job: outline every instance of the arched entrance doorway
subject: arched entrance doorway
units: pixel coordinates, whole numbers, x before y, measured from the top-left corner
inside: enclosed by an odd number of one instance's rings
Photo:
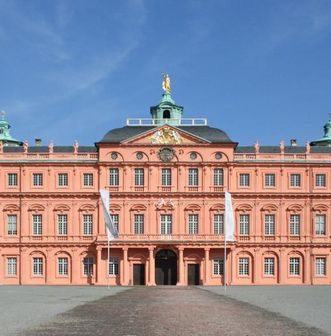
[[[161,250],[156,254],[155,261],[155,267],[156,285],[176,285],[177,281],[177,257],[175,253],[171,250]]]

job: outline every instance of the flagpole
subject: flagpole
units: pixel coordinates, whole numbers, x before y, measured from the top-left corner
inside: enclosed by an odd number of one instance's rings
[[[223,277],[224,285],[223,283],[224,288],[224,292],[226,292],[226,223],[227,225],[226,221],[226,217],[228,216],[224,216],[225,220],[224,221],[225,226],[224,224],[224,254],[223,267],[224,271],[223,273]]]
[[[109,271],[110,255],[110,241],[108,231],[108,227],[107,230],[107,238],[108,242],[107,251],[108,257],[107,272],[108,276],[107,277],[107,287],[109,290],[109,275],[110,277]]]

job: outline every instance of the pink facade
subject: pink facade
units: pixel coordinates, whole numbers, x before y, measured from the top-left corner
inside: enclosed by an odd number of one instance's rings
[[[180,127],[164,124],[156,127],[128,126],[122,129],[124,139],[109,138],[92,147],[27,147],[0,147],[0,206],[2,215],[0,219],[0,284],[92,284],[97,285],[170,284],[185,285],[190,284],[219,285],[223,283],[224,241],[223,231],[224,191],[231,191],[236,222],[234,242],[227,242],[227,284],[331,284],[331,152],[328,147],[286,147],[282,145],[271,147],[241,147],[230,140],[206,139],[202,134],[208,134],[207,126]],[[110,212],[119,232],[119,238],[111,242],[109,268],[107,250],[107,238],[98,189],[107,189],[110,193]]]

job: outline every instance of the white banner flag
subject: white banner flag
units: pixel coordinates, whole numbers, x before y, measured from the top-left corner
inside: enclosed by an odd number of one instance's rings
[[[232,203],[231,195],[229,192],[225,192],[225,240],[228,241],[234,241],[234,217]]]
[[[118,238],[118,233],[115,227],[112,219],[109,212],[109,203],[110,205],[109,196],[109,192],[106,190],[100,190],[100,193],[103,207],[104,217],[105,222],[107,230],[108,238],[108,240],[113,240],[116,238]]]

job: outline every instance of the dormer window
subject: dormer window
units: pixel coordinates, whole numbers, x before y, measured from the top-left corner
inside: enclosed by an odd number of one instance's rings
[[[163,113],[163,119],[170,119],[170,111],[169,110],[165,110]]]

